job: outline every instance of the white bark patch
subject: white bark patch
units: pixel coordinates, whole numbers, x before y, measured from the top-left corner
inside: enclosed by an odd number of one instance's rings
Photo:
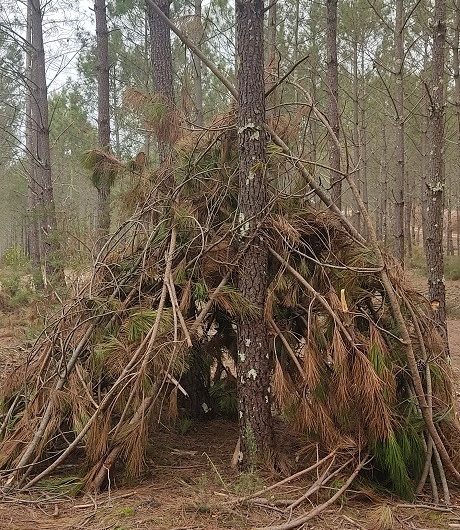
[[[240,227],[240,233],[241,237],[245,237],[249,233],[250,225],[249,221],[245,221],[245,217],[244,213],[240,212],[238,217],[238,221],[241,226]]]
[[[243,352],[238,352],[238,357],[239,361],[244,362],[246,358],[245,353]]]
[[[251,170],[250,170],[246,179],[246,185],[249,185],[251,181],[253,181],[255,177],[255,172],[254,172]]]
[[[257,126],[252,122],[248,122],[248,123],[242,126],[237,129],[238,134],[242,134],[243,133],[247,130],[252,130],[251,135],[250,133],[249,139],[252,140],[256,141],[260,139],[260,128]]]
[[[245,384],[245,380],[243,375],[242,374],[240,380],[241,384]]]
[[[267,395],[264,396],[265,400],[265,404],[266,402],[268,405],[269,401],[269,396]]]
[[[249,347],[251,345],[251,341],[248,337],[246,340],[245,338],[245,343],[246,347]]]
[[[257,376],[257,373],[255,369],[253,368],[248,371],[247,376],[249,378],[253,378],[253,380],[256,380]]]
[[[243,460],[243,453],[240,451],[238,455],[238,462],[242,462]]]
[[[253,129],[257,127],[255,125],[253,122],[249,122],[243,126],[239,127],[237,131],[239,133],[237,134],[241,134],[245,131],[249,129]]]

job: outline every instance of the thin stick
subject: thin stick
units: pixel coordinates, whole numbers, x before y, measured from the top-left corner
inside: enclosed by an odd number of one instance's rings
[[[442,512],[449,513],[447,512],[452,512],[454,507],[444,508],[444,507],[428,504],[409,504],[399,503],[395,506],[399,508],[418,509],[424,509]]]
[[[227,504],[239,503],[246,502],[246,501],[259,496],[265,493],[281,486],[299,478],[304,475],[316,469],[335,455],[336,451],[333,451],[325,457],[317,462],[311,466],[296,473],[268,487],[262,489],[248,496],[231,501]]]
[[[436,447],[437,446],[433,446],[433,451],[440,478],[444,496],[444,501],[447,506],[451,504],[449,488],[447,483],[446,476],[440,457],[439,453]]]
[[[270,319],[270,324],[273,328],[276,333],[280,338],[289,354],[294,363],[298,369],[301,376],[305,379],[305,372],[300,364],[297,356],[284,335],[276,324],[273,319]]]
[[[60,463],[75,449],[86,434],[98,416],[107,406],[118,388],[119,385],[137,362],[145,346],[147,345],[146,351],[150,351],[156,338],[158,331],[162,312],[166,298],[167,290],[166,283],[164,283],[155,321],[153,326],[133,355],[131,359],[115,382],[105,395],[98,408],[88,420],[86,424],[72,442],[59,456],[51,465],[34,478],[25,486],[21,490],[29,488],[57,468]]]
[[[170,296],[172,303],[177,314],[183,331],[185,336],[188,347],[192,347],[193,343],[189,332],[183,315],[178,302],[177,295],[173,281],[171,272],[167,283]]]
[[[325,472],[309,489],[307,492],[298,499],[290,504],[286,510],[292,511],[295,507],[299,506],[302,502],[308,498],[314,493],[323,487],[329,482],[351,463],[353,459],[349,459],[332,473],[329,475],[326,475],[333,463],[333,462],[329,465]]]
[[[432,456],[433,450],[433,441],[431,437],[428,437],[428,444],[425,443],[425,447],[426,455],[424,467],[418,484],[416,490],[416,495],[421,494],[425,485],[429,472],[431,465]]]
[[[336,501],[350,486],[366,463],[370,461],[367,454],[361,462],[360,462],[351,475],[339,490],[330,498],[322,504],[317,506],[312,510],[306,514],[281,525],[276,525],[262,528],[261,530],[290,530],[301,526],[318,515]]]

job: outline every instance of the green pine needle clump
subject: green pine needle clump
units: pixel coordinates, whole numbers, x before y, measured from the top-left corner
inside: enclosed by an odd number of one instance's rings
[[[403,451],[399,444],[396,436],[393,434],[384,440],[379,440],[373,443],[373,452],[377,466],[388,478],[388,487],[401,497],[408,500],[412,500],[414,496],[414,484],[410,478],[406,460],[405,459],[410,452],[407,448]]]

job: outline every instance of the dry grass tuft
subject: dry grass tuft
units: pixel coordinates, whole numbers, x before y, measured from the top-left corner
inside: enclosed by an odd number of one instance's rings
[[[368,518],[368,524],[365,526],[370,530],[393,530],[395,527],[395,522],[393,513],[393,509],[388,505],[382,505],[378,506],[371,511]]]

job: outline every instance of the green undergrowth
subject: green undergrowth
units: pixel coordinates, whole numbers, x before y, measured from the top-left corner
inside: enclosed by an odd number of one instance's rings
[[[0,302],[2,311],[12,311],[28,304],[37,297],[36,286],[36,275],[30,262],[21,249],[14,247],[10,247],[3,255],[0,262]]]

